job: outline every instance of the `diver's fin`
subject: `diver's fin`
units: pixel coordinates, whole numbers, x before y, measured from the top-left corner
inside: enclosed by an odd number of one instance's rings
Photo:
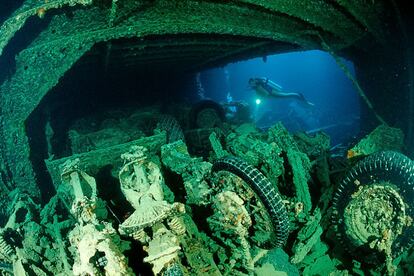
[[[316,105],[312,103],[307,100],[306,99],[302,93],[298,93],[299,96],[301,100],[305,102],[308,106],[314,106]]]

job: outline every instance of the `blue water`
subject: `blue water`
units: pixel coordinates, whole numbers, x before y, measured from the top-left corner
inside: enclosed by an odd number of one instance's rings
[[[253,119],[259,127],[266,127],[278,121],[282,121],[291,132],[302,131],[311,131],[322,127],[331,137],[333,144],[343,142],[359,132],[360,103],[358,95],[352,83],[328,53],[316,51],[297,52],[275,55],[265,58],[257,58],[228,65],[224,67],[201,72],[200,79],[204,89],[205,97],[220,102],[226,102],[229,94],[234,101],[246,101],[250,106],[252,111]],[[260,104],[256,104],[256,96],[253,90],[249,89],[247,84],[250,77],[266,77],[282,86],[284,90],[302,93],[307,100],[315,104],[314,108],[309,108],[300,104],[296,99],[273,99],[269,100],[263,99]],[[353,74],[355,68],[351,62],[344,60],[344,62]]]

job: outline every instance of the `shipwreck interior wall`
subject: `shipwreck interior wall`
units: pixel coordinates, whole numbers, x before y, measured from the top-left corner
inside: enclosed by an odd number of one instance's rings
[[[401,32],[395,32],[396,19],[392,16],[384,17],[385,13],[392,10],[392,3],[387,1],[259,1],[248,0],[227,2],[207,1],[120,1],[115,5],[98,4],[84,0],[51,0],[46,3],[30,0],[1,25],[0,55],[10,55],[8,44],[29,18],[42,17],[47,25],[31,43],[16,54],[15,69],[0,87],[1,124],[1,138],[3,142],[0,149],[3,166],[2,170],[11,186],[18,186],[34,195],[39,195],[30,159],[37,155],[30,151],[29,138],[35,136],[36,131],[30,126],[35,118],[46,120],[53,110],[46,111],[47,102],[59,93],[68,93],[76,103],[78,93],[88,86],[85,80],[81,90],[62,88],[66,78],[70,78],[71,71],[88,72],[85,76],[95,75],[97,86],[89,90],[94,96],[97,90],[119,91],[113,82],[100,82],[101,78],[115,77],[108,68],[118,71],[127,79],[136,79],[139,72],[144,72],[155,63],[167,76],[176,70],[183,72],[220,65],[245,58],[302,49],[320,49],[347,56],[357,67],[359,80],[379,113],[392,123],[407,129],[407,121],[397,120],[392,114],[399,109],[398,118],[407,118],[401,105],[407,102],[393,96],[396,89],[407,96],[406,76],[399,65],[402,58],[400,51],[394,51],[395,39],[400,37]],[[394,71],[400,81],[400,87],[394,85],[395,78],[388,73]],[[388,104],[388,108],[380,109],[382,98]],[[373,121],[367,114],[366,121],[369,127]],[[163,81],[167,88],[172,78]],[[165,90],[159,87],[157,91],[165,95]],[[378,60],[383,60],[383,67],[377,64]],[[39,15],[39,10],[47,13]],[[389,60],[379,58],[387,56]],[[73,6],[69,11],[66,6]]]
[[[390,5],[387,13],[384,14],[384,21],[387,22],[387,29],[389,33],[386,43],[364,42],[366,47],[351,52],[352,59],[355,64],[356,73],[359,83],[368,97],[371,101],[376,111],[380,113],[387,124],[403,129],[406,135],[406,139],[407,145],[411,143],[412,137],[412,127],[411,123],[412,119],[413,104],[412,93],[413,73],[412,62],[410,56],[412,49],[410,45],[410,39],[407,35],[406,31],[412,28],[412,17],[405,13],[409,10],[409,8],[400,8]],[[378,120],[375,119],[372,111],[365,105],[362,110],[363,116],[361,121],[365,130],[370,131],[378,124]],[[413,153],[406,152],[410,155]]]

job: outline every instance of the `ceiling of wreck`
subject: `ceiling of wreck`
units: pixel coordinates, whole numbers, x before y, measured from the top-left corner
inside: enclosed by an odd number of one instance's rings
[[[319,49],[352,57],[371,49],[370,45],[385,45],[391,32],[385,19],[391,4],[385,1],[341,0],[334,1],[316,0],[295,1],[277,0],[272,1],[252,0],[217,1],[211,0],[174,1],[170,0],[113,1],[107,0],[94,1],[90,0],[27,0],[4,21],[0,28],[0,59],[7,54],[15,55],[15,68],[0,86],[0,100],[2,124],[0,133],[4,142],[1,148],[1,157],[6,165],[2,173],[12,178],[13,182],[33,192],[34,174],[29,162],[30,151],[25,131],[24,123],[42,99],[74,65],[84,67],[99,65],[112,74],[127,72],[145,72],[151,62],[151,69],[174,72],[193,71],[244,59],[277,53],[302,50]],[[37,31],[38,35],[19,52],[15,52],[17,38],[25,34],[29,18],[44,21],[44,27]]]
[[[130,70],[137,71],[150,69],[153,70],[166,71],[173,70],[176,72],[193,72],[204,68],[223,65],[233,61],[260,56],[265,56],[272,53],[279,52],[293,51],[299,49],[299,47],[286,42],[276,42],[271,40],[237,36],[221,35],[201,35],[188,34],[184,35],[156,36],[147,37],[141,40],[135,39],[121,39],[98,45],[86,54],[80,62],[80,66],[97,63],[102,64],[105,70],[111,71],[111,73],[118,74]]]
[[[300,49],[310,49],[321,48],[321,40],[325,40],[331,48],[337,50],[360,45],[360,41],[374,40],[380,42],[384,40],[385,35],[381,23],[381,19],[384,6],[381,2],[361,1],[258,1],[248,0],[219,3],[215,1],[115,1],[111,3],[98,5],[86,0],[54,0],[50,1],[28,1],[1,26],[0,53],[18,30],[23,27],[25,20],[32,15],[44,16],[53,15],[48,26],[29,47],[18,56],[18,61],[27,62],[26,56],[36,57],[44,49],[59,49],[63,55],[67,44],[86,44],[123,38],[137,37],[141,39],[116,41],[108,44],[104,51],[97,49],[92,50],[90,54],[93,62],[97,56],[107,64],[111,63],[129,66],[134,65],[138,66],[149,61],[168,64],[173,63],[178,67],[191,69],[199,67],[219,65],[244,58]],[[63,9],[61,8],[74,5],[79,8]],[[54,8],[62,9],[63,13],[57,13]],[[208,36],[196,36],[201,33]]]

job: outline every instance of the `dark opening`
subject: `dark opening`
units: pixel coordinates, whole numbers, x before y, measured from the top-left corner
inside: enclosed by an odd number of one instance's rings
[[[121,120],[127,118],[131,119],[138,110],[148,114],[173,112],[175,108],[174,103],[186,101],[183,91],[194,84],[192,74],[175,74],[169,70],[161,71],[151,71],[149,67],[139,71],[127,70],[120,74],[116,74],[105,70],[101,63],[84,64],[90,60],[93,51],[99,51],[107,45],[99,44],[66,73],[57,86],[52,89],[42,100],[26,121],[26,129],[30,146],[30,157],[43,198],[43,202],[47,202],[55,192],[51,179],[46,167],[44,160],[50,158],[54,160],[74,154],[73,142],[69,137],[70,130],[74,129],[83,136],[89,133],[97,133],[106,128],[117,127]],[[114,137],[114,144],[118,138],[123,142],[134,140],[142,136],[152,135],[156,122],[151,121],[151,116],[144,116],[139,125],[135,125],[131,130],[131,125],[127,125],[128,138]],[[77,148],[74,150],[83,150],[83,148]]]

